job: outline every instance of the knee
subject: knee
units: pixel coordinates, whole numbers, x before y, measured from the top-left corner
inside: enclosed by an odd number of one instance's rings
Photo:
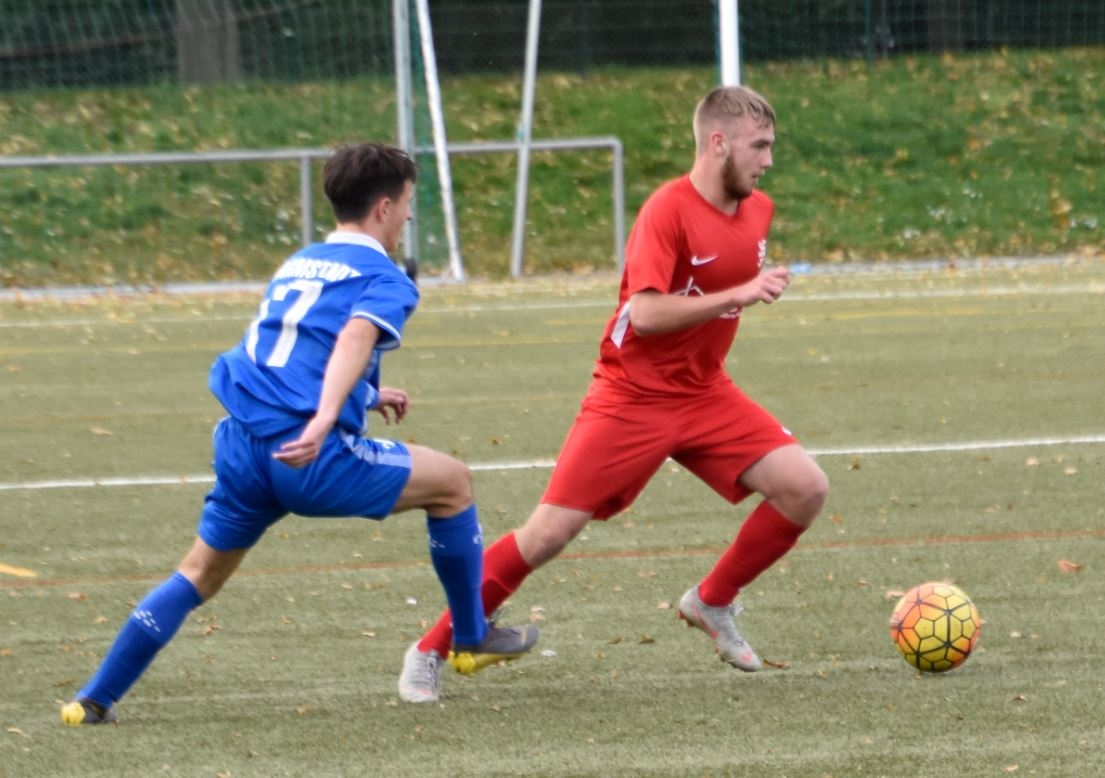
[[[471,472],[468,466],[459,460],[451,460],[451,465],[443,481],[444,500],[449,504],[448,511],[450,515],[461,512],[475,502],[474,490]]]
[[[831,490],[827,476],[820,467],[816,467],[806,486],[806,499],[808,510],[812,512],[811,521],[822,511]]]
[[[776,501],[776,507],[785,515],[796,523],[806,527],[810,526],[820,513],[826,503],[830,490],[828,478],[822,469],[815,464],[803,472],[795,474]]]

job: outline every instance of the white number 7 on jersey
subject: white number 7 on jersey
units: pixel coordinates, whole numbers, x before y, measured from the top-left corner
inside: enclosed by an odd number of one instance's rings
[[[321,294],[324,282],[298,279],[285,284],[281,284],[273,288],[272,295],[262,301],[258,315],[250,324],[246,350],[251,359],[256,363],[257,359],[256,351],[259,339],[259,328],[261,321],[267,318],[271,301],[283,302],[291,291],[299,292],[298,296],[283,314],[281,332],[265,363],[269,367],[283,367],[287,362],[294,347],[298,334],[298,325]]]

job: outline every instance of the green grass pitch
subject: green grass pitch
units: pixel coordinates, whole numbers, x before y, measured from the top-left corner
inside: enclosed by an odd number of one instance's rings
[[[441,705],[400,704],[394,685],[404,649],[438,613],[443,599],[428,562],[423,518],[414,512],[379,522],[287,518],[264,538],[220,596],[196,611],[119,708],[120,726],[71,730],[59,723],[58,706],[89,676],[136,600],[170,571],[189,544],[208,481],[209,431],[221,412],[205,389],[211,358],[237,340],[253,312],[254,296],[157,296],[0,303],[0,775],[378,776],[1099,776],[1105,772],[1100,702],[1105,686],[1099,626],[1105,606],[1105,307],[1105,264],[1085,261],[799,276],[782,303],[748,310],[729,365],[735,379],[794,430],[830,475],[833,491],[824,514],[789,556],[745,591],[742,629],[773,667],[748,676],[719,663],[705,636],[678,623],[671,604],[709,568],[751,506],[730,507],[674,464],[664,467],[630,512],[590,527],[560,558],[533,575],[512,600],[507,620],[539,619],[544,633],[535,655],[467,679],[447,671]],[[411,391],[412,413],[402,426],[374,430],[456,453],[472,465],[486,533],[492,539],[522,522],[536,502],[589,376],[602,325],[615,304],[616,278],[596,276],[427,289],[403,348],[385,361],[385,382]],[[962,667],[943,675],[921,676],[900,659],[887,625],[896,594],[924,580],[952,580],[975,600],[984,621],[979,648]]]

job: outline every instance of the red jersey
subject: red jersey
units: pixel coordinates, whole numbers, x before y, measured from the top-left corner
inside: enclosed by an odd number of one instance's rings
[[[674,396],[697,392],[727,379],[723,364],[738,330],[740,308],[688,329],[641,338],[633,330],[629,318],[630,296],[644,290],[685,295],[700,295],[728,289],[756,278],[765,260],[767,237],[775,209],[769,197],[757,189],[741,202],[734,215],[726,215],[701,196],[686,175],[662,185],[643,205],[629,238],[617,310],[605,329],[594,376],[613,382],[618,388],[640,394]]]

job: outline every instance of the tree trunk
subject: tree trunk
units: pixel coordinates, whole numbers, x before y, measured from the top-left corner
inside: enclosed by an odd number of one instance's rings
[[[175,0],[175,35],[177,47],[178,76],[182,84],[208,84],[234,80],[240,76],[240,57],[237,24],[231,0]]]
[[[931,51],[958,51],[963,49],[964,43],[963,15],[962,0],[930,0],[929,7],[929,46]]]

